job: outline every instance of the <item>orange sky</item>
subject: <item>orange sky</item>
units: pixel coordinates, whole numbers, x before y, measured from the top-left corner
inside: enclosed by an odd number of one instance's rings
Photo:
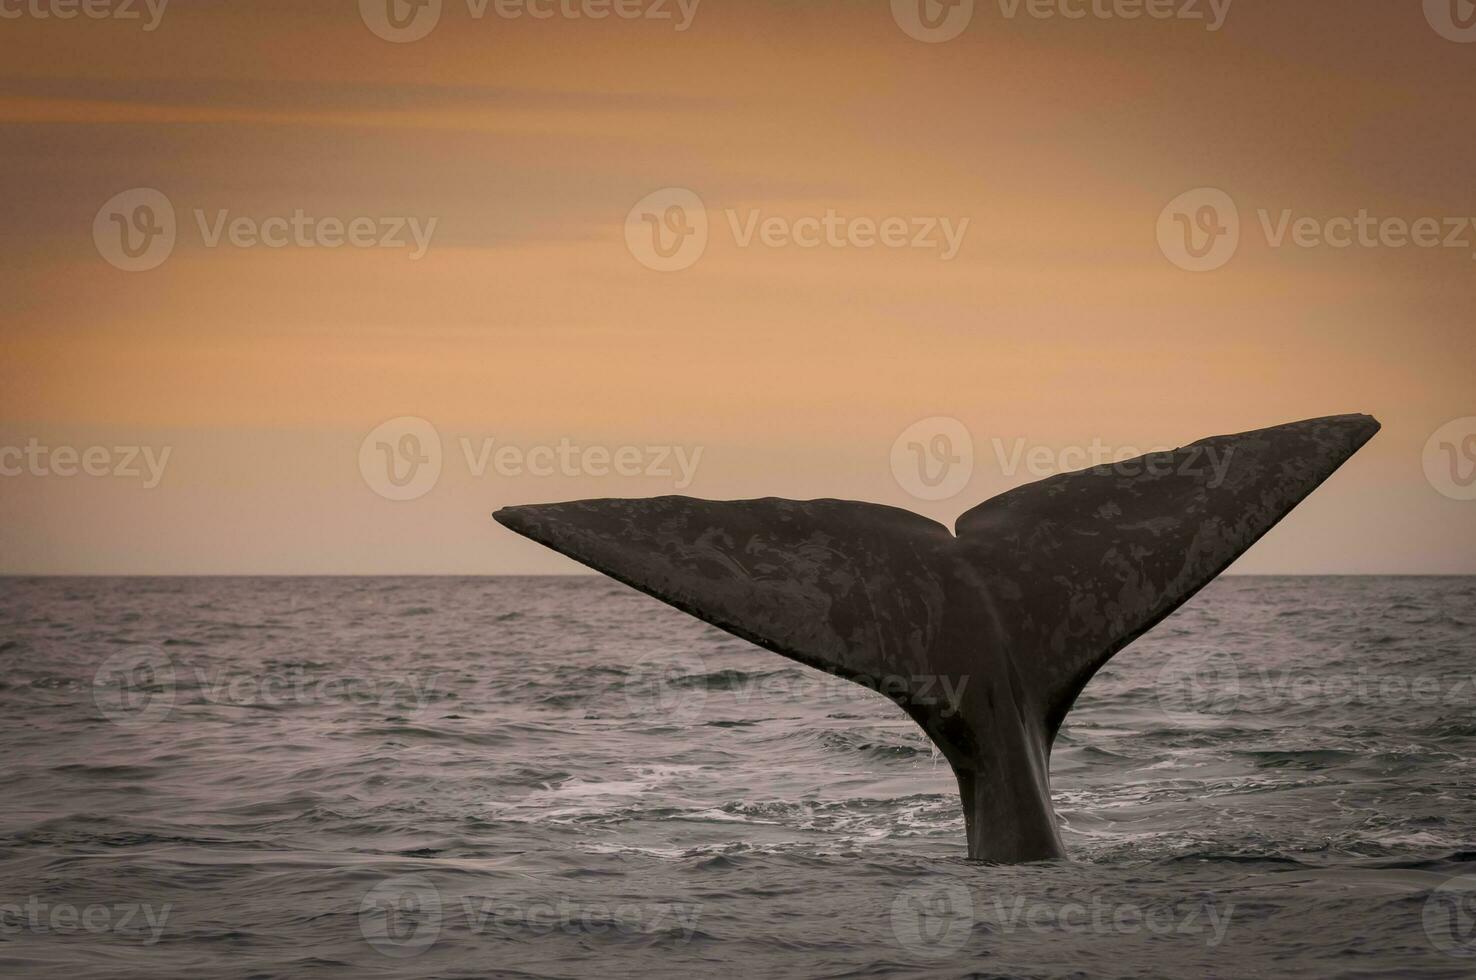
[[[700,2],[684,31],[674,19],[509,18],[450,0],[425,38],[394,44],[374,34],[354,2],[169,2],[153,31],[132,20],[35,17],[49,0],[0,0],[0,97],[6,356],[0,363],[0,447],[170,447],[162,478],[0,474],[0,569],[7,572],[478,573],[573,570],[575,566],[495,526],[487,515],[502,504],[592,496],[841,496],[892,503],[947,521],[983,498],[1041,475],[1000,466],[1016,447],[1154,447],[1319,415],[1368,411],[1385,431],[1236,568],[1248,572],[1476,572],[1476,503],[1439,493],[1425,469],[1436,429],[1474,414],[1476,223],[1462,248],[1273,246],[1259,216],[1476,219],[1476,112],[1470,105],[1476,46],[1441,34],[1437,7],[1400,0],[1235,0],[1214,32],[1202,20],[1100,17],[1086,0],[1044,5],[1087,16],[1039,18],[1003,0],[978,0],[958,37],[932,44],[910,37],[886,2]],[[436,221],[427,249],[209,246],[198,219],[292,216]],[[701,456],[689,486],[670,476],[477,474],[465,453],[508,446],[677,446]],[[733,222],[818,218],[831,211],[849,218],[944,219],[965,230],[951,259],[939,249],[741,244]],[[1220,188],[1240,210],[1241,245],[1225,266],[1200,274],[1179,269],[1158,246],[1159,216],[1183,191]],[[408,415],[431,422],[444,450],[440,479],[416,500],[385,500],[360,473],[360,445],[381,422]],[[626,216],[648,193],[672,186],[698,194],[710,225],[706,250],[690,268],[659,273],[626,247]],[[957,495],[933,502],[909,495],[888,464],[894,439],[916,420],[956,418],[974,439],[973,472]],[[103,259],[93,221],[114,194],[156,188],[177,212],[177,244],[158,268],[126,273]]]

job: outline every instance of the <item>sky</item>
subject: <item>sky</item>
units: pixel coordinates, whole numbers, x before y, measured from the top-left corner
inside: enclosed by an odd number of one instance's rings
[[[1066,468],[1298,419],[1366,411],[1384,431],[1234,567],[1244,573],[1476,573],[1476,351],[1471,324],[1476,288],[1475,8],[1466,0],[960,0],[504,0],[92,1],[0,0],[0,332],[0,572],[31,574],[484,574],[574,572],[580,567],[492,523],[500,505],[602,496],[843,497],[903,506],[947,523],[986,497]]]

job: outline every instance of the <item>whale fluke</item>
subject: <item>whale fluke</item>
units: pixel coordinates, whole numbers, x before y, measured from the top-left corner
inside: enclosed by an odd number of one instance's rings
[[[714,625],[795,661],[874,687],[901,705],[938,746],[958,776],[972,859],[1016,861],[1064,857],[1050,801],[1048,766],[1051,742],[1079,692],[1108,659],[1187,600],[1257,541],[1377,432],[1380,424],[1367,415],[1345,415],[1206,439],[1182,448],[1052,477],[1005,492],[962,514],[955,535],[941,524],[895,507],[834,499],[709,501],[678,496],[590,500],[502,508],[493,515],[503,525]]]

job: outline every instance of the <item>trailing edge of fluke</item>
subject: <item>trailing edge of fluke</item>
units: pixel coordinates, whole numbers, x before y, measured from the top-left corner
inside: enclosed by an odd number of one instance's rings
[[[1175,610],[1255,543],[1376,433],[1380,425],[1367,415],[1343,415],[1210,438],[1176,450],[1051,477],[1007,491],[968,510],[956,522],[956,532],[901,508],[837,499],[709,501],[679,496],[589,500],[502,508],[493,515],[498,523],[739,637],[814,668],[881,688],[920,725],[952,765],[959,783],[971,859],[1012,862],[1064,857],[1049,791],[1049,750],[1062,721],[1086,683],[1114,654]],[[944,704],[930,692],[938,683],[961,696]],[[1190,465],[1213,454],[1220,466]]]

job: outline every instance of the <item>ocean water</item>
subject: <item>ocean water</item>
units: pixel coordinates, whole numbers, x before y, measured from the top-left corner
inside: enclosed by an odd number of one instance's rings
[[[1085,690],[1054,749],[1051,784],[1071,860],[1009,867],[968,862],[952,774],[912,723],[880,695],[787,662],[603,578],[68,578],[0,580],[0,975],[90,977],[810,977],[957,976],[1458,977],[1476,972],[1476,578],[1225,578],[1123,652]]]

